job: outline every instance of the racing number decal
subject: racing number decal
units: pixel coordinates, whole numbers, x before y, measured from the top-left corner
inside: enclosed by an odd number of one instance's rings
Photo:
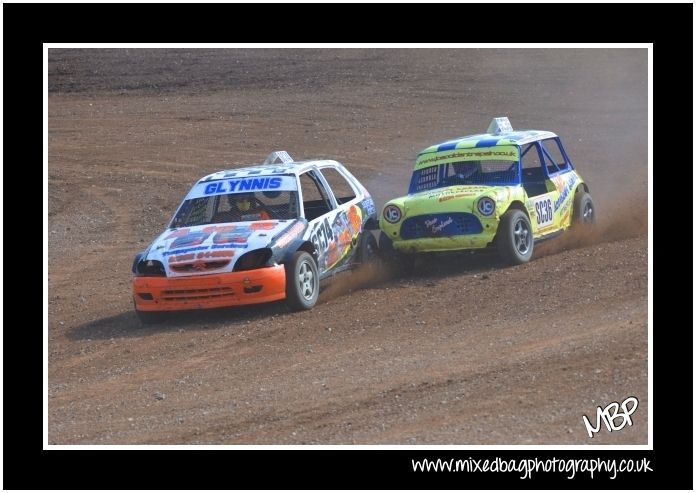
[[[328,248],[329,244],[334,238],[333,232],[327,217],[323,221],[316,225],[311,235],[311,240],[314,244],[318,252],[324,252]]]
[[[322,269],[330,269],[348,254],[356,243],[362,228],[362,211],[354,205],[346,211],[341,209],[331,216],[316,220],[312,222],[311,231],[308,238],[314,245],[319,255],[319,265]]]
[[[535,208],[537,226],[540,228],[544,227],[552,223],[553,219],[553,207],[552,202],[550,197],[546,196],[538,199],[534,201],[534,210]]]

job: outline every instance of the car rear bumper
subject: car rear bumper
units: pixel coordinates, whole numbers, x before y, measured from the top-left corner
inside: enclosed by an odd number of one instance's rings
[[[285,270],[283,264],[246,271],[219,274],[172,278],[164,277],[134,277],[133,282],[133,295],[136,311],[166,311],[214,308],[270,302],[285,299]]]

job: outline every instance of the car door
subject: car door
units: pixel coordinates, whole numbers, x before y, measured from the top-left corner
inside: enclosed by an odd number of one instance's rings
[[[552,232],[555,228],[553,204],[558,193],[554,183],[550,180],[543,156],[543,150],[539,142],[532,142],[524,146],[521,151],[522,177],[522,184],[528,198],[526,205],[532,224],[534,236],[540,236]]]
[[[573,170],[571,165],[565,153],[558,137],[543,140],[540,142],[544,166],[548,179],[549,188],[552,192],[553,204],[553,222],[550,230],[555,230],[567,228],[570,224],[571,218],[572,190],[577,180],[577,176]]]
[[[313,169],[299,175],[302,197],[303,214],[309,225],[303,238],[313,243],[318,254],[317,263],[322,278],[348,268],[357,253],[364,222],[367,218],[359,202],[364,199],[364,194],[360,191],[334,166],[322,166],[321,169]]]
[[[311,241],[314,245],[317,255],[317,265],[321,279],[334,272],[341,257],[339,253],[340,239],[340,228],[336,223],[340,222],[339,211],[336,201],[318,169],[314,168],[299,175],[299,181],[301,189],[302,207],[302,214],[308,222],[308,227],[304,235],[304,239]]]
[[[329,258],[329,263],[339,270],[348,267],[353,260],[359,261],[355,257],[360,249],[364,249],[363,241],[368,241],[362,236],[371,235],[364,227],[370,218],[369,205],[374,203],[370,197],[346,169],[340,166],[332,165],[320,166],[319,170],[327,186],[329,194],[333,199],[336,206],[336,214],[331,220],[336,240],[336,247]],[[360,261],[365,261],[367,257],[363,257]]]

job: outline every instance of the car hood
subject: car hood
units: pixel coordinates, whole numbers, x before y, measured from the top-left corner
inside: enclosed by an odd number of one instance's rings
[[[256,249],[268,247],[273,239],[295,221],[289,220],[270,220],[262,221],[211,224],[166,230],[153,242],[143,260],[154,260],[162,263],[168,277],[173,277],[230,272],[239,258],[245,253]]]
[[[401,207],[405,217],[422,214],[438,212],[446,212],[454,210],[462,210],[463,207],[470,209],[474,201],[480,197],[486,195],[496,199],[501,187],[497,187],[477,185],[459,185],[420,192],[395,199],[389,202]]]

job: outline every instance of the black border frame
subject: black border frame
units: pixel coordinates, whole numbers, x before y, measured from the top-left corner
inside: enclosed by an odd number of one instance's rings
[[[42,393],[35,392],[43,373],[37,355],[43,336],[39,324],[18,316],[18,310],[8,309],[4,334],[4,487],[11,489],[335,489],[491,489],[512,488],[693,489],[693,447],[676,445],[679,438],[692,436],[693,401],[681,395],[667,395],[665,381],[677,379],[681,388],[692,388],[692,331],[687,327],[671,327],[654,316],[654,384],[654,451],[446,450],[108,450],[43,450],[35,436],[42,427]],[[43,82],[37,60],[42,42],[161,42],[162,38],[174,42],[192,36],[203,42],[232,42],[291,41],[354,42],[357,35],[362,43],[409,41],[409,34],[435,42],[519,42],[513,19],[528,16],[543,19],[550,14],[561,29],[525,33],[527,43],[617,42],[654,43],[654,98],[661,100],[660,79],[670,78],[668,94],[690,94],[694,72],[668,70],[660,55],[675,50],[681,60],[692,60],[693,4],[584,4],[580,5],[522,4],[405,4],[301,4],[175,5],[157,4],[4,4],[4,85],[6,110],[5,141],[5,182],[8,187],[26,180],[11,163],[43,160],[38,146],[32,145],[34,125],[14,124],[26,121],[27,106],[38,105],[37,86]],[[516,474],[413,473],[411,459],[488,458],[494,456],[510,458],[548,457],[567,458],[649,458],[653,472],[649,474],[632,474],[612,480],[605,478],[567,480],[563,475],[539,474],[528,480],[517,479]],[[489,23],[467,30],[467,39],[461,39],[456,30],[437,31],[437,38],[422,29],[425,17],[443,20],[454,14],[464,18],[510,18],[510,28],[491,33]],[[292,30],[277,29],[240,32],[235,29],[243,19],[259,20],[259,26],[289,26]],[[312,21],[297,24],[289,19],[310,19],[319,17],[331,19],[331,30],[317,31]],[[654,272],[659,277],[661,258],[653,250]],[[657,31],[657,19],[668,19],[667,31]],[[655,142],[661,131],[653,126]],[[657,290],[654,306],[661,306]],[[653,121],[670,120],[667,115]]]

